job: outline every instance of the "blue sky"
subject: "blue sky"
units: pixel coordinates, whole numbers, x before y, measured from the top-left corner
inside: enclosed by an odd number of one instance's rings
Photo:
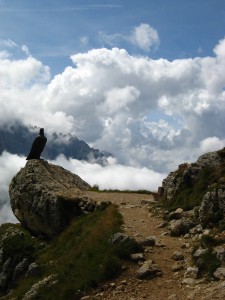
[[[171,60],[178,58],[212,55],[213,46],[225,36],[225,4],[223,0],[199,0],[195,1],[181,0],[144,0],[136,1],[128,0],[118,1],[114,0],[108,1],[56,1],[2,0],[0,4],[0,39],[5,40],[9,39],[19,45],[26,45],[33,56],[50,66],[52,74],[60,73],[67,65],[71,64],[70,55],[96,48],[114,46],[124,48],[131,54],[147,55],[155,59],[162,57]],[[119,38],[110,45],[102,39],[101,33],[108,35],[120,34],[125,36],[129,35],[133,28],[144,22],[156,29],[159,35],[160,43],[157,49],[144,50]]]
[[[27,126],[35,126],[44,127],[47,136],[54,132],[71,133],[96,148],[110,152],[114,157],[109,159],[109,165],[103,168],[90,158],[90,162],[79,162],[75,160],[58,157],[55,162],[76,173],[93,185],[97,184],[102,188],[139,189],[157,190],[165,176],[182,162],[193,162],[203,153],[220,149],[225,145],[225,0],[109,0],[70,1],[48,0],[37,1],[23,0],[0,0],[0,127],[8,127],[18,121]],[[0,158],[0,207],[7,197],[8,185],[12,177],[26,162],[25,158],[4,152]],[[3,213],[0,209],[0,224]]]

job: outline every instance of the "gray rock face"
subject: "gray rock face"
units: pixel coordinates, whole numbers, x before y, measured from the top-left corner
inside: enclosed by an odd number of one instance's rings
[[[199,157],[199,158],[195,163],[191,164],[184,163],[179,166],[178,170],[170,173],[167,178],[164,179],[162,184],[164,197],[165,195],[166,197],[168,202],[173,202],[174,198],[179,191],[183,184],[192,186],[198,178],[203,168],[210,167],[218,167],[221,163],[222,160],[218,152],[211,152],[203,155]]]
[[[74,217],[86,213],[91,212],[96,208],[96,203],[87,198],[84,191],[89,189],[91,187],[78,176],[66,170],[59,166],[54,165],[42,160],[29,160],[24,168],[22,168],[12,180],[10,184],[9,191],[12,209],[15,215],[25,228],[35,235],[42,235],[50,239],[64,229]]]
[[[208,222],[220,219],[222,215],[225,215],[225,190],[221,189],[215,189],[212,191],[208,191],[204,196],[201,205],[199,209],[199,217],[201,224],[206,225]]]
[[[189,164],[183,164],[179,166],[178,170],[172,172],[163,180],[161,197],[167,206],[172,207],[180,206],[186,210],[199,206],[199,210],[196,213],[196,217],[200,222],[203,227],[205,227],[211,223],[218,225],[225,220],[225,179],[224,175],[225,161],[225,148],[218,151],[207,153],[199,157],[199,158],[195,163]],[[169,220],[182,218],[185,212],[179,213],[175,212],[171,212],[168,217]]]

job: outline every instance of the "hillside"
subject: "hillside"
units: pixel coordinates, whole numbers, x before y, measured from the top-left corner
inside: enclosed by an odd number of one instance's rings
[[[224,283],[225,277],[225,161],[225,149],[222,150],[204,154],[194,164],[183,164],[175,171],[170,173],[164,180],[158,194],[91,191],[89,187],[82,184],[82,179],[58,166],[53,166],[44,161],[29,162],[24,169],[12,180],[11,188],[18,193],[11,193],[14,212],[32,223],[26,223],[26,229],[19,225],[5,224],[0,227],[0,300],[24,299],[65,299],[70,300],[81,299],[128,300],[132,299],[181,300],[193,299],[197,300],[225,299]],[[46,222],[45,227],[53,224],[55,219],[62,223],[63,227],[52,234],[45,235],[48,239],[43,238],[43,228],[38,225],[38,220]],[[21,198],[30,213],[21,214],[26,210],[20,204]],[[46,219],[48,211],[51,216],[51,224]],[[61,215],[69,218],[69,222],[65,222]],[[71,220],[71,211],[77,212]],[[74,185],[74,193],[70,191]]]

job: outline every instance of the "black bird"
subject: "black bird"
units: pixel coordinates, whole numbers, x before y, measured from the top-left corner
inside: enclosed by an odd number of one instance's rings
[[[40,159],[40,156],[44,148],[47,141],[47,139],[44,135],[44,128],[41,128],[39,134],[34,140],[32,144],[32,146],[29,154],[26,159],[28,160],[35,159]]]

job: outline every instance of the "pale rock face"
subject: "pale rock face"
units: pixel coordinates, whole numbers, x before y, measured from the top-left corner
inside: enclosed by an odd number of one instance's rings
[[[21,169],[12,180],[10,184],[9,191],[12,210],[23,226],[33,234],[51,238],[63,230],[73,218],[84,213],[92,212],[96,207],[96,203],[87,198],[85,194],[85,190],[89,190],[90,186],[78,176],[66,170],[59,166],[54,165],[42,160],[29,160],[24,168]]]

